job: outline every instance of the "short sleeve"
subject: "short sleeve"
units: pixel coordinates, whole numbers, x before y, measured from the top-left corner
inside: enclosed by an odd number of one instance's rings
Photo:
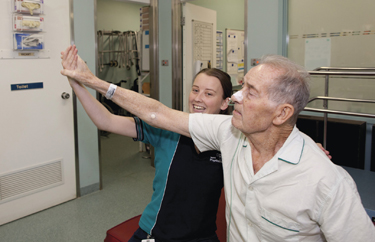
[[[220,145],[230,131],[231,121],[231,116],[226,115],[222,115],[202,114],[189,114],[189,131],[193,140],[195,144],[198,148],[202,152],[210,150],[220,150]]]
[[[153,127],[137,117],[134,118],[135,121],[137,134],[137,138],[133,138],[134,141],[140,141],[146,144],[150,144],[155,147],[159,147],[160,146],[165,145],[171,140],[178,140],[179,136],[179,134],[169,131]]]

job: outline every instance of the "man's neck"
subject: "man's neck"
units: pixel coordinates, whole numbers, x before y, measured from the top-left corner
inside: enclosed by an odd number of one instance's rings
[[[264,164],[270,160],[278,151],[283,145],[289,136],[293,129],[293,126],[289,125],[286,125],[282,127],[273,127],[261,133],[258,133],[246,135],[247,138],[251,147],[252,155],[253,169],[255,174],[262,168]]]

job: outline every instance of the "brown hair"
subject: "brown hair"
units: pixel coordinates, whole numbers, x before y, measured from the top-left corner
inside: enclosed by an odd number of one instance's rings
[[[203,73],[207,75],[208,76],[216,77],[220,82],[223,90],[223,100],[224,100],[232,95],[232,85],[230,76],[226,73],[218,69],[214,68],[205,68],[203,69],[195,75],[194,80],[199,74]],[[228,108],[225,110],[221,110],[220,114],[227,114],[229,113]]]

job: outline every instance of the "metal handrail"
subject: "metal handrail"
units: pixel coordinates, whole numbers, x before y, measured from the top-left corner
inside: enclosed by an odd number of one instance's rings
[[[320,67],[312,71],[307,71],[311,76],[315,75],[316,76],[325,76],[325,96],[318,96],[310,99],[308,103],[317,100],[324,100],[323,105],[323,109],[305,107],[304,110],[307,111],[319,112],[324,113],[324,128],[323,147],[326,148],[327,132],[327,127],[328,113],[333,114],[356,116],[375,118],[374,114],[361,113],[341,111],[335,110],[328,110],[328,100],[335,101],[362,102],[369,103],[375,103],[375,100],[355,99],[342,98],[334,97],[329,97],[328,93],[329,85],[329,76],[375,76],[375,68],[362,68],[340,67]],[[324,70],[336,70],[334,71],[322,71]],[[357,72],[353,70],[359,71]]]
[[[369,99],[351,99],[345,98],[329,97],[322,96],[318,96],[309,100],[309,102],[311,102],[317,100],[324,100],[339,101],[343,101],[356,102],[371,103],[375,103],[375,100]]]
[[[314,71],[318,71],[325,70],[330,71],[335,70],[335,71],[339,70],[348,71],[375,71],[375,67],[368,67],[364,68],[360,67],[319,67],[313,70]]]
[[[375,118],[375,114],[371,114],[359,113],[353,112],[341,111],[335,110],[323,109],[311,108],[307,107],[303,110],[305,111],[320,112],[321,112],[333,114],[349,115],[352,116],[364,117]]]
[[[375,68],[374,71],[370,72],[355,72],[347,71],[349,72],[341,71],[309,71],[307,72],[311,75],[327,75],[346,76],[375,76]]]

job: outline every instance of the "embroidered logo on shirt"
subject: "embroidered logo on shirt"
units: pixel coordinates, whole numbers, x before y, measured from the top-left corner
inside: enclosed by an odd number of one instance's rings
[[[216,157],[211,156],[210,159],[211,162],[217,162],[221,163],[222,161],[221,153],[217,153],[216,156]]]

